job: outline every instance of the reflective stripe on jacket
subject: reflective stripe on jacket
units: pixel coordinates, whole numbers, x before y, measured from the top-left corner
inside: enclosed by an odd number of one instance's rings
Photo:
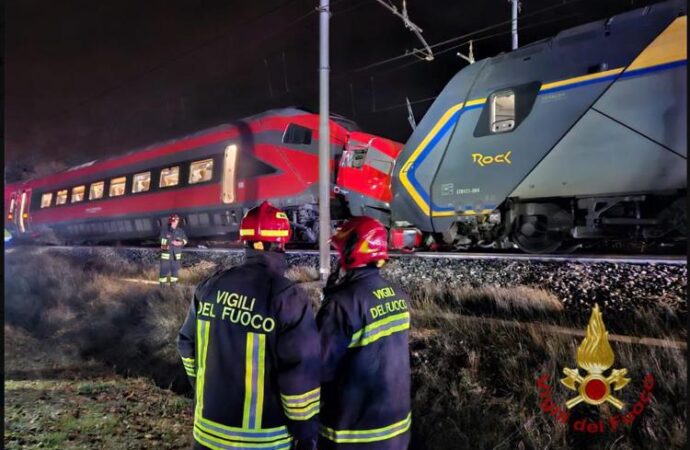
[[[247,260],[243,265],[216,274],[198,286],[187,317],[179,333],[178,346],[184,368],[196,390],[194,437],[197,442],[211,448],[239,448],[290,449],[294,438],[304,441],[315,440],[318,433],[318,418],[321,390],[319,385],[320,371],[319,341],[312,308],[308,298],[296,285],[283,277],[285,267],[284,254],[247,250]]]
[[[322,376],[321,435],[330,448],[359,448],[358,445],[367,444],[371,449],[406,448],[411,424],[409,351],[408,347],[410,320],[408,296],[402,289],[382,278],[377,268],[363,268],[352,271],[337,286],[329,285],[324,291],[324,303],[317,316],[322,350]]]
[[[161,259],[167,260],[171,259],[171,254],[175,260],[181,260],[182,250],[183,246],[187,244],[188,241],[185,232],[179,226],[173,230],[169,226],[161,230],[160,241],[162,251],[161,255]],[[174,240],[182,241],[182,245],[173,245]]]

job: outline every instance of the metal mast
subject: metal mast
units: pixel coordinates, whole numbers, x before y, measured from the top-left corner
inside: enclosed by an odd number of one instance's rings
[[[320,16],[320,57],[319,80],[319,212],[319,238],[320,274],[322,280],[326,280],[330,272],[330,249],[329,245],[330,231],[330,168],[331,153],[330,145],[329,110],[329,23],[330,9],[329,0],[320,0],[319,12]]]
[[[519,0],[509,0],[511,4],[511,10],[512,17],[511,24],[512,46],[512,50],[518,49],[518,26],[517,28],[518,18]]]

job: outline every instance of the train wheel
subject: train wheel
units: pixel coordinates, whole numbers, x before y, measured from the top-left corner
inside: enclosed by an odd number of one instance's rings
[[[516,219],[513,231],[513,240],[520,249],[527,253],[552,253],[559,249],[563,241],[563,237],[556,233],[548,230],[548,220],[547,216],[541,215],[521,215]]]

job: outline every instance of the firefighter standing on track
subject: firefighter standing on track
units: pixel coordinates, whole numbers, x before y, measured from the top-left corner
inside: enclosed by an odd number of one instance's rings
[[[319,450],[339,449],[356,450],[403,450],[408,447],[411,421],[410,396],[410,373],[408,340],[410,320],[408,308],[408,296],[403,290],[382,278],[378,271],[387,259],[387,232],[381,223],[368,217],[353,217],[332,237],[331,242],[340,255],[339,266],[330,278],[324,291],[324,303],[317,316],[321,342],[322,366],[322,396]]]
[[[234,449],[255,448],[265,450],[314,450],[318,433],[318,417],[320,402],[320,361],[319,338],[310,301],[300,289],[283,275],[286,268],[284,245],[290,238],[290,224],[285,213],[265,202],[250,210],[242,220],[240,234],[247,246],[244,265],[218,272],[197,287],[187,318],[179,332],[178,345],[184,367],[195,390],[194,436],[196,449]]]
[[[182,253],[182,249],[187,243],[187,238],[185,233],[182,229],[178,227],[180,219],[179,215],[172,213],[168,219],[168,226],[163,229],[160,236],[161,248],[161,255],[159,279],[160,286],[164,286],[166,283],[175,284],[178,282],[178,274]]]

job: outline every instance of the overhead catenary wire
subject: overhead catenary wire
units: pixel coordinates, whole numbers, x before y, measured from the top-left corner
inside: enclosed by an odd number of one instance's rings
[[[93,102],[101,99],[144,78],[145,76],[168,67],[172,63],[176,62],[192,55],[226,38],[234,33],[236,29],[221,33],[203,42],[198,45],[159,62],[143,71],[137,73],[112,86],[81,100],[62,110],[38,120],[39,123],[49,122],[61,116],[69,114]],[[265,41],[292,28],[317,12],[317,8],[313,8],[277,30],[261,37],[260,42]],[[431,45],[429,47],[433,49],[451,42],[471,36],[496,27],[503,26],[511,21],[508,20]],[[248,26],[294,3],[299,0],[287,0],[273,8],[247,21],[243,25]],[[351,72],[358,72],[397,60],[414,55],[410,52],[401,55],[372,63],[352,70]],[[568,0],[561,3],[520,16],[523,19],[544,12],[584,0]],[[351,6],[345,10],[332,12],[334,16],[357,8],[367,3],[365,1]],[[332,7],[346,0],[335,0],[331,3]],[[335,74],[331,78],[338,78],[340,74]]]
[[[512,24],[512,19],[502,21],[477,30],[462,34],[431,45],[429,46],[432,50],[438,47],[461,40],[466,40],[483,32],[492,30],[496,28]],[[392,62],[412,56],[412,54],[409,52],[378,61],[353,69],[352,72],[360,72]],[[585,0],[566,0],[561,3],[547,7],[522,15],[521,16],[521,20],[549,11],[580,2]]]
[[[386,75],[404,69],[421,61],[417,60],[413,60],[385,71],[378,74],[380,76]],[[521,27],[520,29],[526,29],[536,27],[544,24],[561,21],[560,20],[574,16],[576,14],[560,17],[543,21],[526,26]],[[407,107],[407,102],[388,106],[381,108],[377,108],[371,111],[373,113],[379,113],[401,108]],[[473,42],[478,42],[512,33],[508,30],[502,32],[496,33],[478,38],[473,39]],[[468,44],[469,42],[464,42],[435,53],[436,56],[440,56]],[[409,101],[410,105],[427,102],[435,100],[438,96],[436,95],[412,101]],[[373,83],[373,79],[369,82]]]
[[[399,66],[377,73],[377,76],[383,76],[406,68],[414,64],[421,63],[421,60],[415,58]],[[572,17],[573,15],[555,17],[554,18],[527,25],[521,25],[520,30],[537,27],[547,23],[557,22]],[[310,80],[290,87],[290,94],[292,94],[309,89],[313,89],[313,84]],[[472,39],[475,43],[511,33],[509,29]],[[388,106],[381,108],[377,107],[373,112],[378,113],[406,107],[406,102],[394,105]],[[466,41],[436,52],[436,56],[440,56],[448,52],[467,44],[470,41]],[[331,82],[353,74],[349,71],[330,76]],[[411,105],[422,103],[434,100],[437,96],[409,101]],[[132,110],[125,116],[120,118],[120,122],[125,122],[133,117],[137,114],[137,110]],[[166,97],[157,102],[153,103],[153,107],[166,103],[169,99]],[[277,100],[286,93],[274,95],[274,100]],[[314,14],[316,11],[307,13],[304,17]],[[458,39],[453,38],[443,42],[453,41],[457,41]],[[582,0],[573,0],[577,2]],[[437,43],[436,46],[442,43]]]
[[[360,67],[356,69],[334,74],[330,77],[332,81],[382,65],[392,61],[412,56],[409,52],[393,58],[389,58]],[[509,21],[504,21],[430,45],[432,49],[467,38],[473,37],[484,32],[511,23]],[[318,9],[312,9],[273,32],[263,36],[259,41],[263,42],[293,28],[298,24],[316,13]],[[525,19],[545,12],[583,1],[584,0],[568,0],[561,3],[522,15],[520,19]],[[126,81],[96,96],[86,100],[64,112],[66,114],[90,102],[103,97],[126,86]],[[191,49],[166,62],[162,62],[158,66],[135,77],[135,81],[147,74],[164,67],[169,63],[183,58],[192,54],[195,50]],[[422,61],[418,57],[413,60],[393,69],[376,74],[377,76],[384,75]],[[523,25],[519,29],[526,29],[546,23],[559,21],[569,17],[565,16],[530,25]],[[351,6],[344,10],[337,10],[331,15],[338,15],[359,7],[367,3],[366,0]],[[291,86],[290,94],[312,88],[312,86],[305,86],[306,82],[298,85]],[[441,55],[470,41],[463,41],[463,43],[436,51],[435,55]],[[474,42],[509,33],[509,30],[478,38],[473,38]],[[290,0],[263,14],[265,16],[295,1]],[[167,96],[154,104],[159,105],[166,102],[170,99]],[[334,0],[330,6],[341,4],[345,0]],[[430,100],[428,98],[409,102],[415,104]],[[197,50],[213,43],[209,40],[205,44],[201,44]],[[212,41],[217,42],[226,36],[220,36]],[[387,107],[376,111],[384,111],[395,108]],[[283,94],[279,94],[276,99],[280,98]],[[52,117],[58,117],[63,114],[58,114]],[[406,106],[402,104],[394,107]],[[135,111],[127,115],[132,116]],[[261,19],[258,17],[253,20]]]
[[[452,51],[469,44],[471,40],[474,44],[475,43],[512,33],[510,29],[479,37],[474,38],[436,52],[435,55],[439,56]],[[556,23],[579,15],[576,13],[571,14],[541,21],[520,27],[519,30],[524,30],[551,23]],[[417,60],[412,60],[388,70],[379,73],[378,75],[381,76],[410,66],[421,62]]]

